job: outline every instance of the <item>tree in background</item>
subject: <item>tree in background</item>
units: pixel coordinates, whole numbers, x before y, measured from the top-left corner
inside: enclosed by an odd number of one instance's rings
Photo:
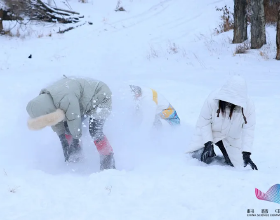
[[[277,47],[277,52],[276,59],[279,60],[280,60],[280,7],[278,7],[278,14],[277,29],[276,41]]]
[[[233,43],[241,43],[247,40],[247,15],[246,10],[247,4],[247,0],[234,0],[234,29],[233,33],[234,33],[233,39]]]
[[[78,22],[81,17],[77,12],[72,11],[53,7],[46,3],[41,0],[0,0],[0,32],[3,32],[3,20],[16,20],[19,22],[23,21],[23,17],[28,20],[33,20],[49,22],[72,23]]]
[[[264,44],[266,44],[265,22],[264,8],[264,4],[263,0],[252,0],[250,1],[251,17],[250,16],[251,24],[251,49],[257,49],[261,48]]]
[[[6,6],[5,2],[2,0],[0,0],[0,35],[3,31],[3,27],[4,13],[4,9],[5,11],[7,7]]]
[[[0,9],[0,32],[4,31],[3,30],[3,16],[4,12],[3,14],[3,9]]]
[[[264,0],[264,6],[265,20],[266,24],[272,24],[272,25],[276,24],[278,16],[278,8],[280,5],[280,0]]]

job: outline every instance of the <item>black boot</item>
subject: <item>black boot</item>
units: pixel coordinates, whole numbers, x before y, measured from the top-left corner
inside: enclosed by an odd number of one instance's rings
[[[115,169],[115,162],[113,154],[114,155],[112,152],[111,154],[107,155],[100,155],[100,171],[104,170],[105,169]]]
[[[233,167],[234,167],[234,166],[231,161],[224,146],[222,141],[220,141],[215,144],[218,146],[222,153],[225,159],[225,163]]]

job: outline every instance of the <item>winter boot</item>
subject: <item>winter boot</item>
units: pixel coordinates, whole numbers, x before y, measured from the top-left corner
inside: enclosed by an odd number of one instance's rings
[[[82,158],[82,154],[81,141],[78,139],[72,139],[72,141],[70,145],[69,146],[69,157],[68,161],[73,163],[77,162]]]
[[[106,136],[103,136],[103,138],[99,140],[94,141],[95,144],[100,155],[100,170],[109,169],[115,169],[115,163],[113,155],[113,150]]]
[[[65,137],[68,142],[69,146],[68,151],[68,162],[78,162],[82,156],[82,154],[81,141],[78,139],[73,139],[72,135],[68,134],[65,134]]]
[[[100,171],[104,170],[105,169],[115,169],[115,162],[114,157],[113,155],[115,154],[111,153],[108,155],[100,155]]]
[[[73,139],[72,136],[73,135],[65,134],[65,137],[68,142],[69,146],[69,154],[76,153],[80,152],[82,148],[81,140],[77,139]]]

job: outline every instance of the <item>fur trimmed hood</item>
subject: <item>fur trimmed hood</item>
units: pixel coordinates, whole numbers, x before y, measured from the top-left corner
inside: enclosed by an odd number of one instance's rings
[[[65,116],[65,114],[62,109],[57,109],[55,112],[44,115],[34,118],[30,118],[28,121],[28,128],[31,130],[38,130],[42,129],[47,126],[53,126],[60,122],[64,120]]]
[[[33,130],[40,129],[46,126],[51,126],[53,131],[59,135],[66,132],[63,123],[59,121],[66,121],[70,132],[73,138],[80,138],[82,135],[82,117],[85,115],[93,115],[106,118],[110,111],[99,111],[99,109],[111,109],[111,103],[112,105],[111,96],[112,94],[108,86],[102,82],[93,79],[73,78],[66,77],[55,82],[51,85],[41,90],[40,95],[36,97],[28,103],[26,110],[31,118],[28,123],[30,128]],[[56,111],[59,109],[63,111]]]
[[[65,114],[63,110],[59,109],[56,108],[53,102],[53,100],[50,94],[41,94],[29,102],[26,108],[27,111],[31,118],[28,121],[28,128],[31,130],[39,130],[47,126],[53,126],[65,119]]]

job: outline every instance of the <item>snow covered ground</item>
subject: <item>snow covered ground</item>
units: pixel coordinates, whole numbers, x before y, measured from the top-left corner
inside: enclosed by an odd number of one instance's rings
[[[85,220],[92,219],[121,220],[132,219],[160,220],[251,219],[247,215],[247,209],[254,209],[256,213],[261,214],[261,209],[268,209],[270,214],[280,208],[279,204],[258,200],[255,195],[255,187],[265,192],[273,185],[279,183],[280,128],[280,86],[279,63],[275,59],[275,27],[267,27],[267,44],[263,48],[240,55],[234,53],[236,45],[231,44],[233,31],[214,36],[214,30],[220,23],[221,13],[216,11],[215,7],[229,6],[233,9],[233,0],[202,0],[198,1],[174,0],[121,0],[126,12],[114,12],[117,1],[104,1],[90,0],[86,3],[70,0],[71,7],[85,16],[81,23],[89,21],[94,25],[86,24],[63,34],[55,34],[60,29],[69,27],[56,24],[34,25],[25,30],[19,29],[20,37],[1,37],[0,52],[0,141],[0,220],[39,220]],[[114,94],[113,113],[107,121],[105,131],[114,149],[117,169],[99,172],[99,157],[86,128],[84,128],[83,140],[85,160],[78,164],[65,164],[60,144],[56,135],[49,128],[34,133],[27,129],[26,122],[28,117],[25,109],[27,102],[39,93],[40,89],[59,79],[62,75],[91,77],[104,81],[111,87]],[[252,158],[260,170],[254,172],[249,168],[236,168],[214,165],[206,165],[185,154],[198,116],[204,100],[212,90],[218,88],[233,74],[239,74],[247,78],[249,94],[255,102],[257,114],[257,123]],[[178,129],[172,129],[167,126],[158,131],[149,129],[141,130],[133,127],[132,102],[126,89],[128,84],[142,85],[153,88],[165,96],[176,109],[183,124]],[[6,27],[13,25],[5,22]],[[27,59],[31,53],[33,59]],[[17,32],[16,28],[11,31]]]

